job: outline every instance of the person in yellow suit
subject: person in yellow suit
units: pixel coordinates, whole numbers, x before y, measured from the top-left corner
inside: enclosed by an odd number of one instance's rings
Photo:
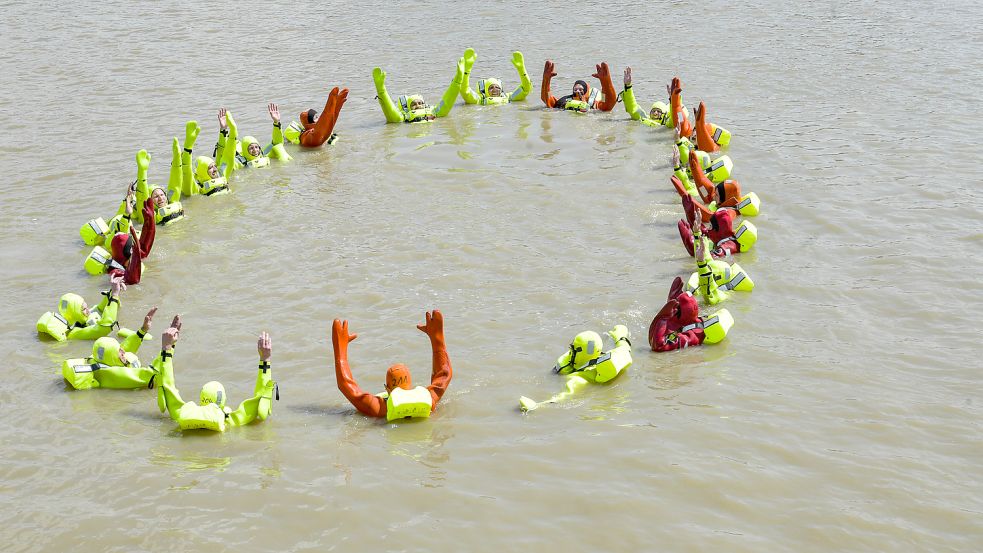
[[[242,402],[237,409],[233,410],[226,406],[227,398],[224,387],[217,381],[208,382],[202,388],[200,394],[200,404],[183,401],[176,386],[173,370],[173,360],[174,348],[179,336],[182,324],[179,315],[174,317],[170,327],[162,334],[162,351],[152,365],[160,374],[157,403],[161,412],[168,412],[171,418],[179,424],[181,430],[204,429],[222,432],[231,427],[246,425],[256,420],[264,420],[271,414],[273,397],[278,398],[276,384],[273,380],[270,362],[272,351],[271,339],[267,332],[262,332],[257,342],[259,364],[253,397]]]
[[[443,95],[440,102],[437,106],[428,106],[421,95],[402,95],[397,98],[398,104],[392,100],[385,86],[386,73],[379,67],[373,68],[373,76],[379,102],[388,123],[417,123],[431,121],[449,114],[458,95],[464,79],[465,60],[462,56],[457,64],[455,76]]]
[[[501,105],[524,100],[532,89],[532,84],[526,71],[522,53],[518,51],[513,52],[511,61],[520,77],[520,85],[510,93],[505,94],[501,80],[494,78],[485,78],[478,81],[477,91],[472,89],[470,85],[470,73],[477,57],[473,48],[467,48],[464,54],[465,65],[463,82],[460,88],[461,95],[467,104],[496,105]]]

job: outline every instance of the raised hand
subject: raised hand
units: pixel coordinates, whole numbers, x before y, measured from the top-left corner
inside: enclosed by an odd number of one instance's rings
[[[224,130],[228,127],[226,117],[227,112],[226,108],[223,107],[218,110],[218,119],[221,130]]]
[[[133,187],[135,185],[135,181],[130,186],[127,191],[125,199],[125,213],[127,217],[131,216],[134,208],[135,200],[134,192]]]
[[[268,111],[270,116],[274,123],[274,124],[278,124],[280,121],[280,113],[278,107],[278,105],[274,103],[270,103],[268,106]]]
[[[151,159],[151,155],[144,149],[142,149],[136,153],[136,160],[138,168],[144,171],[148,170]]]
[[[373,79],[377,86],[380,86],[384,84],[387,74],[379,67],[375,67],[373,70]]]
[[[601,64],[596,65],[596,71],[591,76],[600,80],[610,79],[610,68],[606,62],[602,62]]]
[[[668,294],[667,301],[675,302],[674,309],[678,302],[677,298],[683,293],[684,284],[681,277],[677,276],[674,279],[670,287],[670,290]]]
[[[271,339],[268,333],[264,331],[260,335],[257,342],[257,348],[260,359],[263,363],[269,361],[272,351]]]
[[[175,315],[169,328],[162,333],[162,348],[166,350],[171,348],[177,343],[182,325],[180,318],[180,315]]]
[[[348,325],[348,320],[342,321],[336,318],[333,323],[332,334],[332,339],[333,345],[336,351],[348,350],[347,349],[348,344],[357,338],[357,334],[349,334]]]
[[[514,51],[512,55],[511,62],[514,67],[520,72],[524,73],[524,58],[522,53],[518,51]]]
[[[624,71],[624,84],[625,88],[632,86],[632,70],[630,66],[627,66]]]
[[[201,129],[197,121],[191,120],[186,123],[185,147],[190,149],[190,145],[195,142],[201,130]]]
[[[432,340],[443,340],[443,320],[441,312],[436,309],[425,314],[425,323],[422,325],[416,325],[418,329],[430,336]]]
[[[546,60],[544,68],[544,76],[554,77],[558,75],[555,70],[555,63],[551,60]]]
[[[145,223],[149,221],[153,221],[154,214],[155,210],[154,202],[153,198],[148,197],[145,201],[144,205],[142,209],[143,219]]]
[[[629,338],[629,333],[628,328],[624,325],[617,325],[607,332],[617,346],[618,341],[624,338]]]
[[[460,57],[458,61],[456,69],[456,76],[463,78],[463,76],[467,70],[466,67],[466,62],[464,57]]]
[[[691,225],[692,232],[695,239],[700,246],[702,246],[702,218],[699,214],[694,212],[694,216]],[[699,259],[699,255],[697,258]]]
[[[121,292],[125,290],[126,288],[123,275],[118,276],[110,279],[110,296],[118,298]]]
[[[470,72],[476,60],[476,54],[473,48],[467,48],[464,53],[464,57],[463,58],[465,63],[464,68],[465,72]]]
[[[153,318],[159,307],[155,306],[149,310],[145,316],[141,329],[144,334],[148,333],[151,328]]]

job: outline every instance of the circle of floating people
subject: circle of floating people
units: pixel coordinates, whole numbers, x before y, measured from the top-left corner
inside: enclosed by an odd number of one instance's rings
[[[137,353],[148,339],[157,307],[150,308],[137,330],[122,326],[117,317],[126,287],[140,284],[151,257],[157,229],[179,223],[186,216],[182,200],[198,195],[215,200],[232,192],[236,173],[268,169],[291,159],[286,143],[299,148],[320,148],[337,142],[336,125],[349,94],[348,88],[332,88],[322,110],[306,109],[284,128],[277,103],[266,106],[272,124],[271,139],[265,146],[253,135],[241,135],[231,111],[221,107],[217,112],[218,136],[210,152],[194,152],[202,128],[197,121],[187,121],[183,144],[174,136],[167,185],[149,184],[150,153],[142,149],[136,153],[136,179],[121,190],[122,200],[111,218],[95,217],[80,227],[80,238],[92,248],[81,264],[88,274],[108,277],[108,289],[91,295],[92,307],[81,294],[62,294],[54,311],[44,313],[37,322],[38,335],[60,341],[79,340],[93,343],[88,355],[63,361],[60,374],[73,389],[156,389],[156,406],[184,431],[203,429],[218,432],[267,419],[280,394],[271,369],[272,339],[265,330],[257,340],[258,365],[253,395],[233,409],[222,384],[214,381],[202,385],[197,402],[183,400],[177,386],[173,361],[183,322],[178,314],[161,334],[161,349],[150,363],[142,363]],[[724,152],[732,140],[730,131],[710,121],[704,101],[691,112],[682,101],[683,82],[675,76],[666,87],[667,97],[642,110],[636,100],[631,67],[625,67],[622,92],[617,94],[607,62],[597,63],[591,81],[578,77],[560,98],[552,94],[552,79],[558,76],[556,62],[545,60],[540,97],[547,109],[564,110],[578,117],[595,111],[610,112],[621,102],[631,120],[673,136],[671,185],[681,199],[683,218],[676,224],[684,250],[695,259],[695,271],[672,280],[666,301],[648,328],[648,344],[654,353],[723,342],[735,323],[727,309],[709,310],[736,293],[751,292],[755,284],[746,270],[731,259],[755,246],[758,230],[747,218],[758,215],[761,203],[755,192],[745,192],[733,175],[734,163]],[[332,331],[336,383],[341,394],[363,415],[393,421],[430,418],[450,384],[453,372],[444,333],[444,315],[434,308],[417,328],[429,338],[433,358],[429,386],[414,385],[409,367],[393,363],[385,373],[385,389],[377,394],[360,389],[349,363],[349,346],[356,340],[347,320],[334,319]],[[479,73],[472,88],[471,74],[478,58],[470,47],[457,62],[452,80],[436,105],[428,104],[422,94],[399,94],[394,101],[386,87],[386,72],[376,66],[372,72],[378,102],[387,123],[430,124],[449,115],[459,96],[466,105],[501,106],[525,101],[533,87],[521,52],[513,52],[510,60],[519,80],[513,89],[501,78]],[[520,396],[519,411],[527,412],[562,401],[591,386],[612,383],[632,364],[631,332],[625,324],[615,324],[607,333],[610,345],[593,329],[577,333],[556,361],[552,371],[566,379],[558,393],[543,402]]]

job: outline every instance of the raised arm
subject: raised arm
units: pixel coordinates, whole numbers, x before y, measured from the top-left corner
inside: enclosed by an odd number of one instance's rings
[[[94,340],[109,335],[117,319],[120,291],[126,288],[121,276],[111,279],[111,286],[109,290],[102,293],[103,297],[96,309],[100,314],[100,320],[95,324],[79,327],[70,328],[66,335],[68,339],[85,340]]]
[[[172,419],[177,422],[181,408],[185,403],[177,390],[173,370],[172,359],[175,345],[179,335],[181,326],[180,315],[175,315],[170,327],[162,333],[162,349],[160,354],[151,365],[158,373],[158,379],[157,388],[158,392],[157,403],[161,412],[167,411]]]
[[[253,397],[242,402],[236,410],[229,414],[229,422],[234,426],[239,426],[247,424],[258,418],[264,421],[272,411],[272,402],[276,385],[272,378],[272,371],[270,361],[272,346],[268,332],[262,332],[257,343],[257,348],[259,355],[259,368],[255,385]]]
[[[222,165],[221,169],[226,180],[228,183],[236,167],[236,146],[238,139],[238,133],[237,126],[230,111],[223,109],[224,119],[227,126],[228,134],[227,140],[228,146],[224,150],[221,157],[221,161]],[[216,157],[217,164],[219,159]]]
[[[193,149],[201,129],[197,122],[192,120],[186,123],[186,132],[183,150],[181,153],[182,177],[182,195],[186,197],[190,197],[198,192],[198,188],[193,175],[192,159]]]
[[[137,173],[135,194],[137,205],[142,205],[149,197],[150,193],[149,186],[147,182],[147,178],[151,156],[146,150],[142,149],[136,153]],[[142,223],[143,212],[138,213],[138,220]]]
[[[318,118],[313,128],[305,130],[300,137],[300,144],[305,147],[319,147],[330,138],[337,121],[341,108],[347,99],[348,95],[348,89],[346,88],[340,91],[338,87],[334,87],[330,92],[321,115]]]
[[[602,100],[595,102],[596,109],[607,112],[613,110],[617,102],[617,93],[615,89],[608,64],[605,61],[600,64],[596,65],[596,71],[592,76],[601,82],[601,89],[603,96]]]
[[[462,97],[467,104],[477,104],[480,100],[480,95],[470,87],[470,73],[476,60],[476,55],[473,48],[467,48],[464,53],[464,58],[465,63],[462,83],[460,87],[460,92]]]
[[[144,258],[150,254],[155,241],[156,221],[154,215],[154,207],[153,200],[149,198],[144,201],[142,211],[144,216],[144,220],[139,238],[140,252]]]
[[[707,177],[701,165],[695,150],[689,150],[689,156],[688,161],[690,170],[701,200],[706,204],[708,204],[716,200],[716,188],[712,181]]]
[[[452,369],[446,347],[443,329],[443,319],[440,310],[434,310],[425,314],[425,323],[416,327],[430,337],[432,349],[432,369],[431,384],[427,387],[433,397],[433,407],[435,407],[447,389],[452,377]]]
[[[698,148],[709,153],[718,152],[720,148],[713,138],[713,130],[706,120],[706,108],[705,103],[701,101],[695,111],[697,143]]]
[[[127,336],[121,346],[125,351],[136,354],[142,344],[145,337],[149,332],[151,328],[153,318],[158,308],[154,305],[145,316],[144,321],[141,327],[138,331]]]
[[[264,154],[273,159],[284,161],[290,161],[292,158],[286,150],[283,144],[284,143],[279,109],[277,104],[272,102],[268,104],[268,111],[273,123],[272,136],[271,142],[264,150]]]
[[[681,96],[682,88],[681,81],[678,77],[674,77],[669,88],[670,96],[670,100],[671,120],[672,126],[680,128],[681,135],[687,138],[691,136],[693,131],[692,123],[687,119]]]
[[[379,67],[373,68],[373,77],[377,93],[377,98],[383,111],[388,123],[396,123],[403,122],[404,118],[389,95],[385,86],[386,73]]]
[[[632,87],[632,69],[628,65],[624,71],[624,90],[622,97],[626,111],[630,116],[632,120],[639,121],[647,118],[647,114],[639,108]]]
[[[173,137],[172,142],[172,158],[170,168],[167,191],[168,202],[175,202],[180,201],[183,191],[182,172],[181,148],[177,137]]]
[[[552,108],[556,107],[557,98],[551,94],[550,86],[552,77],[556,76],[555,65],[552,60],[546,60],[544,68],[541,90],[541,98],[543,102],[547,107]]]
[[[220,127],[220,133],[213,153],[213,157],[217,166],[222,173],[223,177],[228,181],[235,169],[235,165],[236,145],[238,136],[237,127],[230,111],[223,107],[218,110],[218,119]]]
[[[465,61],[463,57],[458,61],[454,78],[445,92],[440,102],[436,108],[435,113],[435,117],[444,117],[450,113],[459,94],[461,84],[464,78]]]
[[[532,90],[532,84],[525,67],[524,62],[524,58],[521,52],[515,51],[512,56],[512,63],[518,73],[520,80],[520,85],[509,96],[511,102],[523,101]]]
[[[348,334],[348,322],[335,319],[333,323],[332,334],[337,384],[339,389],[358,411],[368,416],[377,417],[385,417],[387,410],[386,402],[381,398],[362,391],[353,377],[348,361],[348,344],[357,338],[357,334]]]
[[[715,305],[727,299],[729,292],[719,289],[713,274],[713,271],[709,264],[711,257],[710,250],[712,249],[707,238],[700,233],[700,222],[694,221],[693,225],[695,241],[695,256],[697,263],[697,267],[699,278],[698,291],[709,305]]]

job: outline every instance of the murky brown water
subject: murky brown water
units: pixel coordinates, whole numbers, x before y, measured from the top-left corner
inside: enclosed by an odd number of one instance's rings
[[[1,288],[11,310],[0,324],[6,371],[1,389],[0,540],[7,551],[130,550],[679,551],[979,551],[983,540],[979,250],[983,243],[980,137],[981,41],[972,29],[983,13],[978,3],[938,4],[927,10],[895,2],[733,6],[680,3],[626,8],[415,4],[330,8],[315,4],[285,8],[243,3],[222,7],[4,4],[1,8],[0,112],[5,129]],[[270,330],[281,399],[268,422],[217,435],[183,436],[159,414],[150,391],[67,391],[55,366],[62,358],[84,354],[89,344],[39,342],[31,325],[66,290],[94,297],[104,281],[83,274],[77,229],[88,217],[110,214],[143,146],[152,152],[151,182],[166,182],[170,140],[193,117],[205,126],[198,148],[213,144],[216,108],[228,105],[244,133],[269,138],[264,103],[275,99],[288,116],[316,106],[335,83],[351,87],[333,148],[296,154],[292,164],[236,177],[234,196],[189,201],[187,221],[161,231],[142,284],[125,292],[121,320],[134,327],[149,305],[161,305],[155,335],[177,311],[186,321],[175,364],[179,386],[191,397],[206,380],[221,379],[236,403],[252,390],[256,332]],[[544,58],[557,60],[561,88],[607,59],[617,75],[630,63],[642,105],[664,95],[664,83],[679,73],[690,105],[705,98],[715,119],[734,132],[735,177],[764,200],[757,249],[740,259],[759,286],[727,304],[738,322],[725,344],[660,355],[646,352],[644,334],[673,277],[693,270],[674,229],[682,209],[668,183],[668,133],[631,123],[623,110],[581,118],[540,109],[539,82]],[[434,419],[393,427],[356,415],[334,386],[329,321],[347,317],[360,337],[351,350],[354,373],[366,387],[381,386],[385,367],[402,360],[425,380],[431,360],[426,338],[413,327],[434,306],[444,311],[455,378]],[[479,51],[476,75],[499,75],[515,85],[508,52],[522,48],[536,89],[524,105],[498,109],[457,105],[449,118],[430,126],[384,125],[369,75],[373,64],[387,69],[391,93],[421,91],[434,101],[453,74],[453,62],[469,44]],[[517,397],[547,398],[562,385],[548,370],[573,333],[627,323],[635,338],[634,366],[615,385],[590,389],[574,402],[520,416]],[[668,21],[684,24],[688,34],[672,33]],[[150,362],[158,341],[140,352]]]

